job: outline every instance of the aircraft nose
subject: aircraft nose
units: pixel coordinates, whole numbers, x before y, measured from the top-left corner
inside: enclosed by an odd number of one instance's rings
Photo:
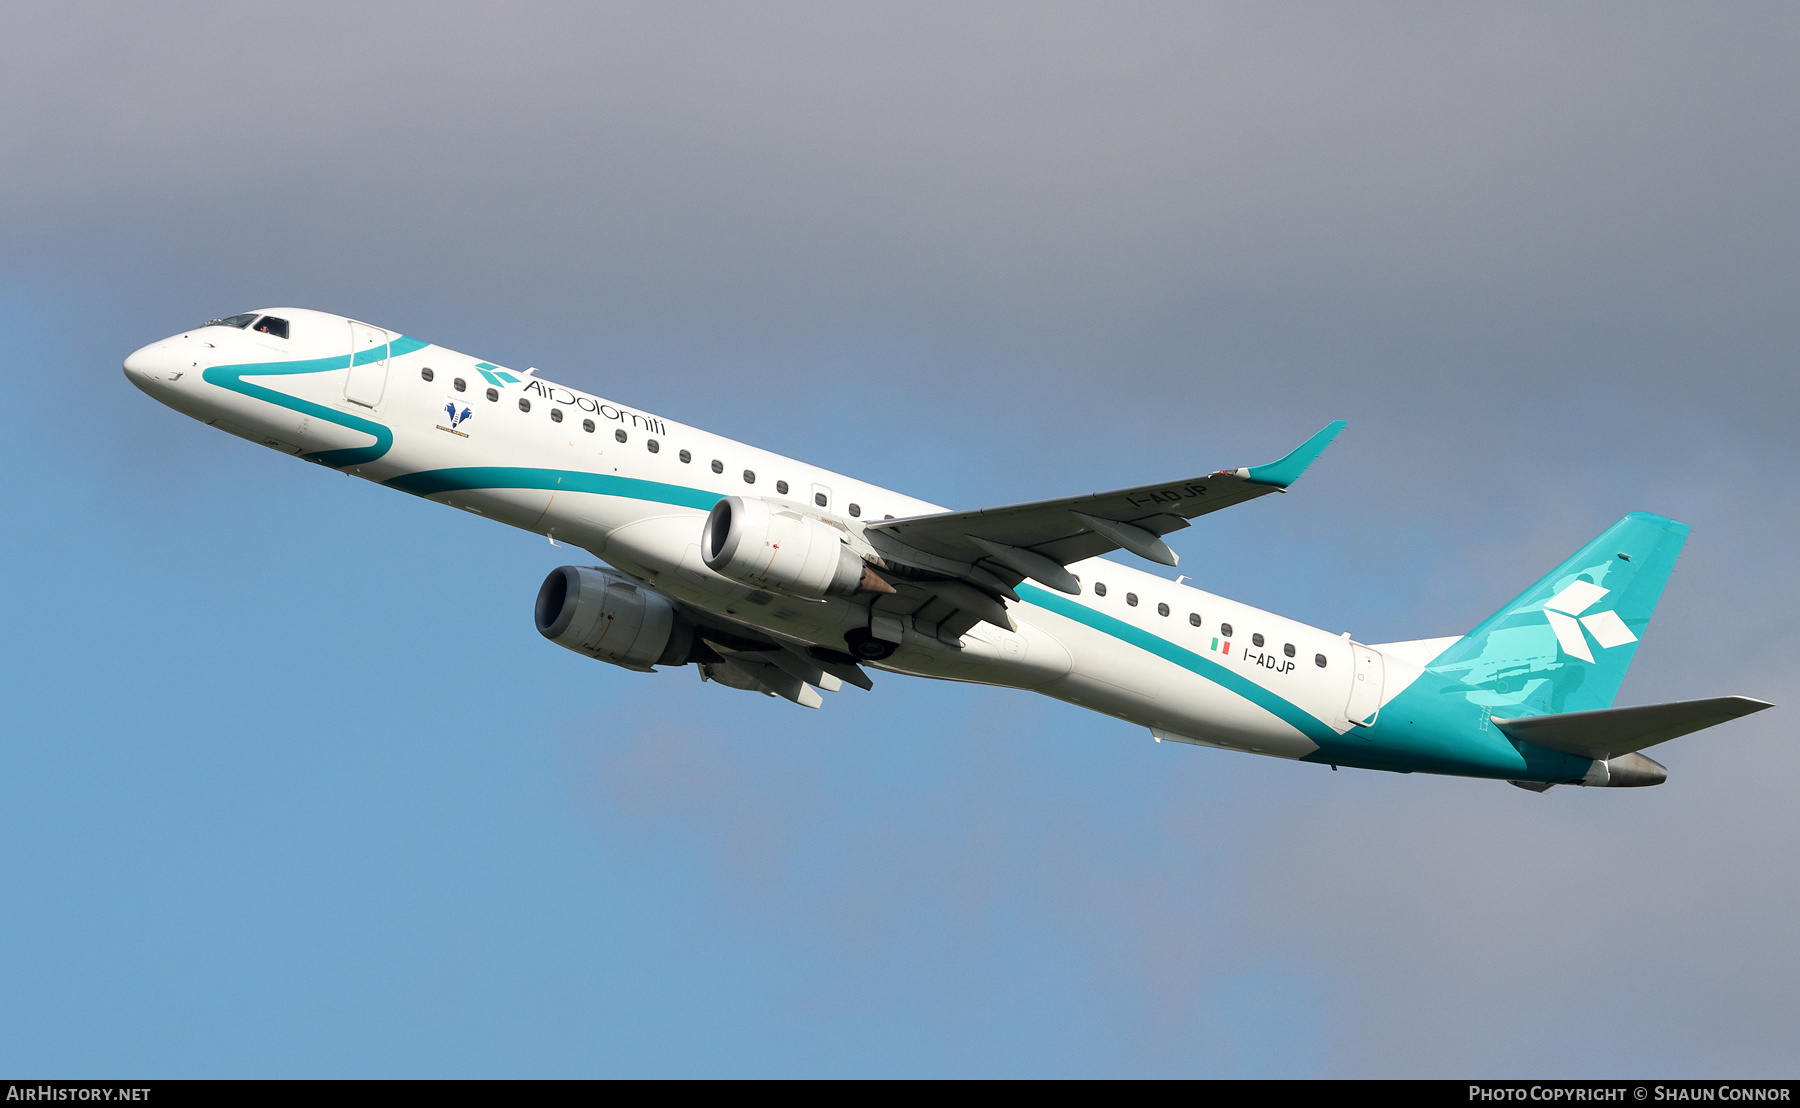
[[[190,370],[189,360],[183,358],[180,351],[175,350],[171,342],[166,340],[144,346],[127,357],[123,364],[125,376],[141,389],[154,382],[178,380],[177,375]]]

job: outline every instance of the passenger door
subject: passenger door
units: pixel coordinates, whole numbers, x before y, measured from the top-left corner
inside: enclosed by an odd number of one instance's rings
[[[1380,652],[1364,645],[1352,642],[1351,646],[1354,662],[1354,672],[1346,714],[1350,723],[1357,726],[1370,726],[1376,721],[1382,700],[1385,665]]]
[[[379,404],[384,393],[388,370],[389,348],[389,335],[384,330],[351,320],[349,324],[352,363],[346,380],[344,395],[347,401],[373,409]]]

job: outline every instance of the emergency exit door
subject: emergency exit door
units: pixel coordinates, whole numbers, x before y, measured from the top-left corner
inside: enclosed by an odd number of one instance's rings
[[[390,348],[389,334],[382,329],[352,321],[349,323],[351,355],[351,364],[346,381],[344,394],[347,401],[371,408],[377,407],[382,397],[387,379]]]

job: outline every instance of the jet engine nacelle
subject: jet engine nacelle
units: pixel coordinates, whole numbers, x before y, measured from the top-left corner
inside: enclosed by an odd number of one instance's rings
[[[717,573],[743,584],[816,599],[829,595],[850,595],[860,591],[891,592],[892,588],[871,573],[861,557],[844,544],[840,531],[823,521],[759,499],[733,496],[720,500],[711,511],[703,532],[701,547],[705,563]]]
[[[689,660],[695,641],[694,628],[678,615],[672,600],[616,572],[600,568],[564,566],[552,571],[541,586],[535,608],[536,627],[549,641],[584,655],[634,670],[647,671],[654,665],[683,665]]]

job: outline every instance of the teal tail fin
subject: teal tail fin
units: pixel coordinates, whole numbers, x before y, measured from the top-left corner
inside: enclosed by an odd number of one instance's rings
[[[1510,717],[1605,709],[1612,705],[1690,530],[1689,526],[1651,513],[1636,512],[1624,517],[1433,660],[1427,670],[1456,683],[1445,692],[1462,692],[1469,701]]]

